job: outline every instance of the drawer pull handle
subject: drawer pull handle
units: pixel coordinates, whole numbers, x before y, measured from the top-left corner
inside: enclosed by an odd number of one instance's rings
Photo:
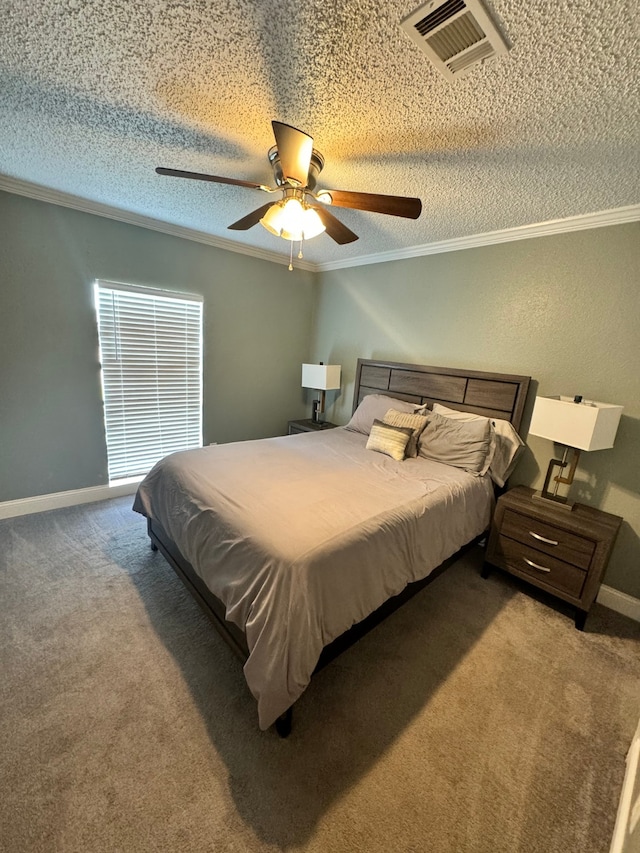
[[[531,567],[539,571],[547,573],[551,572],[551,569],[539,565],[532,561],[527,558],[523,558],[525,563],[526,563]]]
[[[530,536],[537,540],[549,545],[556,546],[560,543],[559,542],[547,538],[532,531],[529,531]]]

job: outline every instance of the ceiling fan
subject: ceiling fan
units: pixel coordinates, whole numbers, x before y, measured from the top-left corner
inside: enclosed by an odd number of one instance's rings
[[[294,242],[312,238],[325,231],[336,243],[343,245],[357,240],[358,236],[326,209],[328,205],[414,219],[420,216],[422,205],[418,198],[336,190],[322,190],[315,192],[317,179],[324,166],[324,158],[313,146],[313,138],[304,132],[284,123],[271,121],[276,144],[267,153],[273,170],[276,186],[272,187],[237,179],[160,167],[156,168],[157,174],[234,185],[270,193],[281,192],[281,198],[263,205],[229,226],[230,230],[247,230],[259,222],[273,234]]]

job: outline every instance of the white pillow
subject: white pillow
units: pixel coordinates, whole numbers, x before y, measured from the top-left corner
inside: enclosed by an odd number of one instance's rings
[[[433,403],[433,411],[454,420],[469,421],[476,419],[489,420],[492,427],[493,447],[489,452],[489,459],[488,472],[492,479],[498,486],[503,487],[516,466],[525,444],[511,423],[502,419],[488,419],[483,416],[472,413],[454,410],[437,403]]]
[[[414,413],[415,403],[411,403],[380,394],[369,394],[363,398],[345,428],[369,436],[374,419],[382,421],[388,410],[392,408],[399,412]]]
[[[500,419],[491,420],[495,432],[496,442],[496,447],[489,471],[490,476],[497,485],[503,487],[515,468],[526,445],[510,422]]]

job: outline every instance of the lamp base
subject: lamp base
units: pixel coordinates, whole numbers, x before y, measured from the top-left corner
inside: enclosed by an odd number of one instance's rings
[[[580,453],[579,449],[573,449],[573,458],[567,476],[562,477],[560,472],[556,477],[553,476],[556,466],[561,473],[568,465],[567,459],[569,448],[567,447],[564,452],[562,460],[554,459],[550,460],[545,479],[544,484],[541,490],[536,492],[532,495],[533,500],[553,504],[557,507],[570,511],[574,507],[574,502],[569,500],[567,496],[559,495],[557,492],[559,484],[571,485],[573,481],[576,468]],[[554,492],[548,491],[552,478],[556,485]]]
[[[531,496],[533,501],[555,505],[557,507],[569,511],[573,510],[574,502],[565,497],[548,492],[546,493],[542,491],[536,491]]]
[[[313,400],[312,421],[318,424],[322,423],[320,416],[324,412],[325,408],[325,392],[326,391],[322,390],[320,399]]]

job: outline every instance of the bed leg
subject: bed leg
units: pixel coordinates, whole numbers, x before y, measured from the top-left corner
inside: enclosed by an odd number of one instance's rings
[[[292,718],[293,708],[291,705],[275,722],[276,731],[281,738],[287,738],[291,732],[292,726]]]
[[[152,540],[150,540],[150,547],[153,552],[157,552],[158,551],[158,547],[156,543]]]
[[[483,579],[487,579],[491,573],[492,567],[490,564],[485,561],[483,564],[481,571],[481,576]]]

